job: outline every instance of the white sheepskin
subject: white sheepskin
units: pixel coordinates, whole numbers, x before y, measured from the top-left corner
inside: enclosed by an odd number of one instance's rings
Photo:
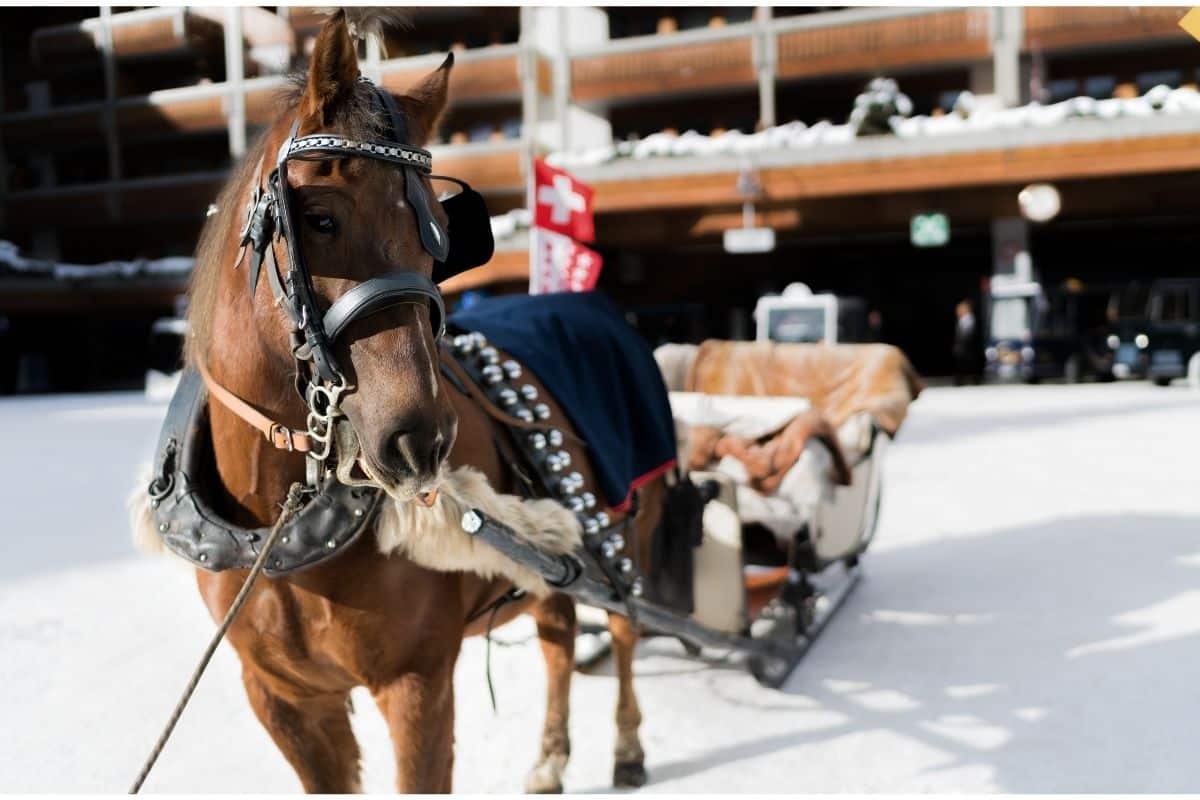
[[[153,523],[151,516],[150,500],[147,489],[153,477],[153,470],[148,462],[139,467],[137,480],[126,501],[126,508],[129,516],[132,538],[135,549],[145,554],[160,555],[167,552],[165,547]]]
[[[483,473],[471,467],[462,467],[446,473],[433,507],[385,498],[374,524],[379,550],[383,555],[400,554],[427,568],[442,571],[470,571],[489,579],[502,576],[535,596],[546,596],[552,591],[536,573],[519,566],[485,543],[476,540],[461,530],[461,518],[468,509],[477,508],[513,529],[521,538],[546,552],[563,553],[573,551],[581,543],[581,526],[574,514],[556,501],[548,499],[524,500],[516,496],[499,494],[492,489]],[[134,546],[141,552],[156,555],[167,553],[151,518],[147,489],[153,472],[147,463],[139,472],[139,480],[127,501]]]
[[[427,568],[442,571],[469,571],[490,579],[501,575],[533,595],[541,597],[551,593],[550,587],[535,573],[516,564],[485,543],[478,541],[461,530],[461,518],[468,509],[477,508],[514,530],[519,537],[545,552],[564,553],[575,549],[581,543],[581,526],[573,513],[552,499],[523,500],[517,496],[500,494],[492,489],[483,473],[471,467],[462,467],[447,473],[433,507],[426,507],[414,502],[385,501],[376,522],[376,534],[380,551],[385,554],[400,554]]]

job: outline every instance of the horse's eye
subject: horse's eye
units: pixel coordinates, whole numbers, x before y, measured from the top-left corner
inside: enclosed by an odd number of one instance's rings
[[[337,232],[337,222],[333,217],[327,214],[311,212],[305,214],[305,220],[309,227],[314,231],[322,234],[331,235]]]

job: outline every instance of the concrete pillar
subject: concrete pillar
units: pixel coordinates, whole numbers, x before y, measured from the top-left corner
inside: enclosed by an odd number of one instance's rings
[[[1022,217],[994,218],[991,223],[993,258],[993,275],[1005,275],[1021,280],[1029,280],[1033,278],[1029,256],[1029,223]]]
[[[245,115],[244,74],[244,45],[241,8],[236,6],[226,8],[226,18],[224,42],[226,67],[227,107],[226,111],[227,119],[229,148],[231,159],[236,161],[244,155],[247,141]]]
[[[1020,105],[1026,93],[1022,87],[1021,76],[1021,43],[1023,35],[1023,9],[1019,7],[1005,7],[990,7],[990,35],[993,59],[993,81],[994,91],[1008,107]]]
[[[775,96],[775,87],[777,63],[777,38],[771,25],[772,11],[769,6],[760,6],[755,12],[754,63],[758,78],[759,122],[762,127],[770,127],[777,124]]]

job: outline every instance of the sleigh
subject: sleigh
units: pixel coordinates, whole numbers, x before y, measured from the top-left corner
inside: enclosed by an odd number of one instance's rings
[[[887,345],[830,346],[708,341],[700,346],[667,345],[655,353],[667,389],[675,425],[680,467],[675,506],[667,508],[668,517],[686,517],[691,509],[678,496],[692,494],[701,509],[694,534],[686,526],[661,540],[647,575],[646,596],[619,597],[604,575],[581,564],[520,554],[502,527],[477,517],[467,525],[518,561],[535,567],[553,584],[590,606],[635,615],[645,632],[676,637],[694,654],[706,646],[743,652],[754,675],[765,686],[781,685],[855,586],[860,576],[859,558],[871,542],[878,523],[885,453],[922,384],[901,352]],[[603,655],[601,627],[584,611],[581,615],[584,637],[576,651],[584,663]]]

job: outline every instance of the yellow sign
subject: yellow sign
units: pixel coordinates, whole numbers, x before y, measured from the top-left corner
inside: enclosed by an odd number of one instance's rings
[[[1195,39],[1200,40],[1200,8],[1193,8],[1178,21],[1180,26]]]

